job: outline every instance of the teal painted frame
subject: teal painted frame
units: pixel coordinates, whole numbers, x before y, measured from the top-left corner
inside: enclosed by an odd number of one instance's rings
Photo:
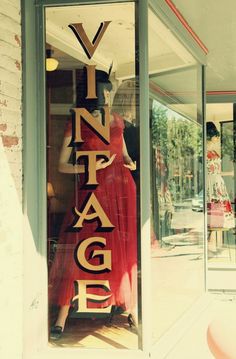
[[[39,78],[38,73],[39,64],[37,63],[38,53],[38,48],[36,38],[36,29],[35,25],[37,21],[36,13],[34,4],[29,0],[25,0],[22,4],[22,41],[23,49],[22,53],[23,61],[23,76],[22,74],[23,88],[22,94],[23,100],[23,106],[22,110],[23,114],[23,171],[24,175],[23,188],[23,211],[28,217],[31,228],[37,249],[40,247],[39,237],[40,219],[38,215],[40,211],[40,203],[45,202],[45,200],[40,197],[40,176],[43,174],[39,165],[41,156],[38,150],[40,146],[41,134],[41,128],[38,113],[42,112],[38,101],[39,91],[37,84]]]
[[[236,101],[236,94],[219,94],[215,93],[211,94],[206,93],[206,102],[207,104],[214,103],[235,103]]]
[[[64,6],[75,5],[90,4],[94,3],[95,4],[104,4],[115,3],[133,2],[137,2],[140,0],[100,0],[102,1],[96,0],[63,0],[35,0],[35,5],[38,6],[42,5],[43,6]]]
[[[206,137],[207,139],[206,132],[206,68],[203,64],[202,67],[201,74],[202,96],[201,102],[202,104],[202,111],[203,133],[203,155],[204,177],[204,204],[203,208],[204,212],[204,239],[205,237],[204,246],[204,289],[206,293],[208,287],[207,278],[208,263],[207,242],[208,235],[207,230],[207,210],[206,197],[207,199],[206,188],[207,175],[206,166]]]

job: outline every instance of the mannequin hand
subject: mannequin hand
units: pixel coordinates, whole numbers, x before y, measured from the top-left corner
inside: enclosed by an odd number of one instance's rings
[[[125,167],[131,170],[131,171],[135,171],[136,169],[136,160],[134,163],[132,160],[128,163],[123,165],[125,166],[123,167]]]
[[[105,168],[112,164],[112,163],[114,160],[116,156],[116,154],[113,154],[108,161],[106,161],[103,159],[98,160],[96,163],[96,170],[104,169]]]

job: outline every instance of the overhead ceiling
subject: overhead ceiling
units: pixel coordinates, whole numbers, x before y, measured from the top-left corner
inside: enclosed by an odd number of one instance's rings
[[[219,91],[236,90],[236,15],[236,0],[230,0],[223,1],[219,0],[173,0],[173,2],[177,8],[187,21],[196,34],[197,34],[209,51],[207,63],[207,73],[206,90]]]
[[[107,71],[113,61],[113,68],[116,69],[118,65],[129,64],[133,61],[135,52],[134,27],[134,6],[131,2],[127,4],[118,4],[100,5],[51,7],[46,10],[46,34],[47,42],[69,55],[76,60],[86,63],[95,64],[100,68]],[[95,35],[102,21],[111,21],[104,36],[91,60],[88,59],[84,51],[75,36],[72,32],[68,25],[82,22],[87,35],[91,42]]]
[[[117,79],[129,78],[135,76],[135,11],[133,3],[120,4],[116,4],[51,7],[46,9],[46,40],[48,44],[54,48],[54,54],[59,60],[61,68],[71,68],[81,66],[82,63],[88,64],[96,64],[99,69],[108,70],[111,63],[113,62],[113,70]],[[194,64],[195,60],[192,56],[176,38],[166,26],[149,9],[149,68],[150,74],[154,74],[173,69],[181,68],[185,68]],[[92,40],[101,22],[106,21],[111,21],[95,53],[91,60],[87,58],[81,46],[69,27],[68,24],[82,23],[90,40]]]
[[[85,6],[47,7],[46,18],[46,32],[47,42],[55,48],[55,57],[59,58],[61,68],[70,68],[83,66],[83,63],[94,63],[100,68],[107,70],[113,61],[113,70],[116,74],[116,78],[122,79],[134,76],[135,36],[135,24],[134,9],[132,3],[124,4],[111,4],[104,6],[93,5],[89,7]],[[174,4],[200,39],[209,50],[207,57],[206,84],[207,91],[223,91],[236,90],[236,45],[234,40],[236,36],[236,0],[228,0],[224,1],[216,0],[172,0]],[[175,68],[187,68],[194,64],[194,60],[181,44],[153,13],[149,10],[149,60],[150,74],[159,74],[158,79],[160,86],[162,77],[160,74]],[[112,21],[107,31],[92,60],[88,60],[76,38],[68,27],[68,24],[73,23],[83,22],[88,36],[92,39],[100,23],[105,20]],[[177,76],[170,75],[170,87],[172,91],[182,92],[181,82],[186,92],[186,80],[181,81]],[[167,75],[165,79],[164,89],[168,85]]]

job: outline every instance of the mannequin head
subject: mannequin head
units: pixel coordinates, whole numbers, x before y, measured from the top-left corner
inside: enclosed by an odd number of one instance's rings
[[[206,125],[206,131],[207,137],[207,141],[211,142],[216,143],[219,141],[220,135],[220,134],[215,125],[213,122],[207,122]]]
[[[118,113],[119,114],[127,121],[131,122],[135,122],[136,116],[136,107],[138,103],[138,91],[135,80],[127,80],[122,83],[119,87],[115,94],[112,107],[112,112]]]
[[[83,71],[78,73],[77,80],[77,97],[76,106],[79,107],[86,108],[90,112],[96,111],[101,109],[105,105],[109,104],[110,92],[112,89],[112,84],[109,78],[109,74],[104,71],[100,70],[95,70],[96,88],[96,92],[97,98],[93,99],[86,99],[87,93],[87,71],[84,67]]]

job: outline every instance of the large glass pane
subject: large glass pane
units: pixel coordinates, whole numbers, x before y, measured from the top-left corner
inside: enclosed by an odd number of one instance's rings
[[[152,328],[153,342],[155,342],[186,312],[202,293],[204,288],[204,247],[203,235],[204,229],[203,198],[204,198],[202,109],[201,98],[201,67],[174,36],[161,22],[150,9],[149,14],[149,40],[150,92],[151,116],[150,120],[152,153],[152,196],[151,200],[152,216],[151,226],[152,280],[152,314],[153,324]]]
[[[48,202],[48,257],[49,279],[49,312],[50,344],[61,347],[139,349],[139,331],[141,319],[138,315],[138,252],[137,238],[139,218],[139,211],[136,205],[139,179],[139,153],[138,138],[139,134],[138,105],[137,97],[139,84],[135,74],[135,54],[138,49],[135,45],[135,4],[132,2],[115,4],[54,7],[46,8],[47,104],[47,180]]]
[[[235,116],[234,112],[235,106],[233,103],[209,103],[207,106],[206,116],[207,120],[206,128],[207,128],[207,206],[208,234],[208,261],[209,267],[231,265],[236,263],[235,218],[235,182],[234,178],[235,160]]]

